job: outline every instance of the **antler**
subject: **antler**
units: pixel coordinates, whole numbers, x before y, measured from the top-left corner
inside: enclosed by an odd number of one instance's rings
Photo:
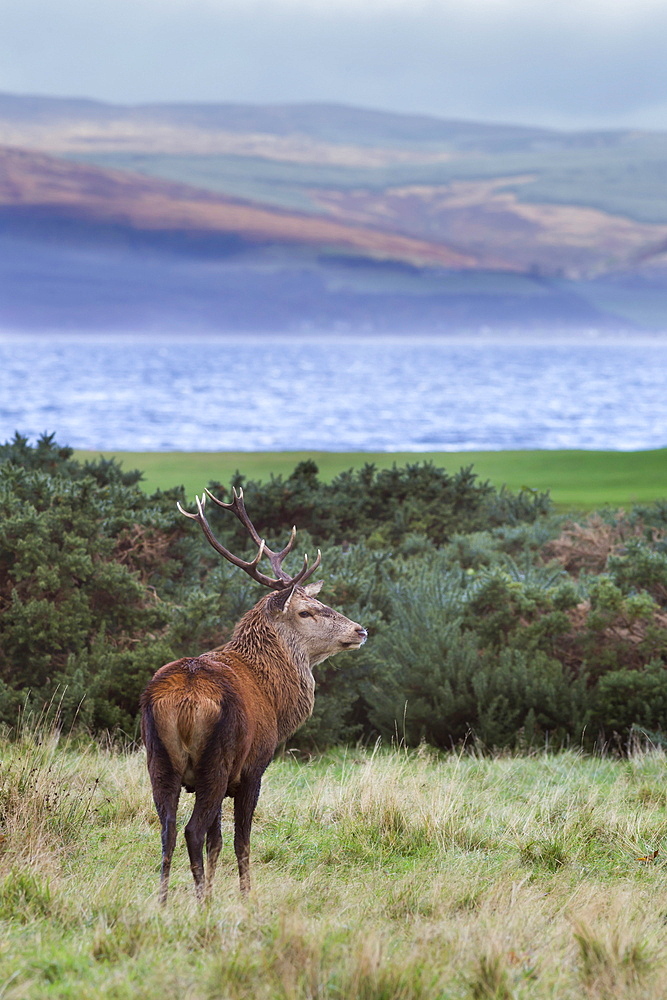
[[[245,527],[252,539],[258,545],[258,552],[253,560],[246,561],[233,554],[215,538],[206,518],[205,513],[206,496],[196,497],[198,511],[196,514],[185,511],[177,501],[178,510],[184,515],[198,522],[211,546],[232,563],[242,569],[258,582],[272,589],[283,590],[305,582],[319,566],[321,561],[321,553],[319,549],[316,560],[309,569],[308,556],[304,555],[303,567],[296,576],[290,577],[282,568],[282,561],[292,549],[296,535],[296,527],[292,528],[290,538],[286,546],[278,553],[272,551],[259,536],[246,511],[244,502],[242,489],[233,488],[233,501],[229,503],[224,502],[215,497],[207,488],[205,492],[212,501],[224,509],[232,511]],[[265,575],[257,567],[263,556],[267,556],[276,576],[275,580]]]

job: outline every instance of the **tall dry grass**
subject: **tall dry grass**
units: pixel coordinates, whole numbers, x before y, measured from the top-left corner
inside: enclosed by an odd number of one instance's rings
[[[212,904],[197,908],[182,838],[176,851],[171,900],[164,911],[158,907],[159,829],[150,798],[143,754],[60,738],[53,730],[24,730],[17,740],[0,740],[0,999],[75,998],[225,1000],[353,1000],[592,998],[623,1000],[667,996],[667,874],[662,853],[667,827],[667,775],[661,750],[639,750],[628,760],[589,758],[570,753],[489,758],[421,752],[352,750],[310,760],[287,754],[268,770],[253,835],[254,895],[245,903],[240,899],[227,818],[225,843]],[[192,798],[184,795],[180,818],[186,819]]]

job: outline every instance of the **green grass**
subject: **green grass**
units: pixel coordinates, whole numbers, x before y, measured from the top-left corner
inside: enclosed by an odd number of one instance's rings
[[[380,468],[420,461],[430,461],[453,472],[472,464],[480,478],[489,480],[497,486],[506,485],[514,491],[527,487],[541,491],[548,490],[560,510],[578,509],[589,510],[607,505],[624,506],[667,497],[667,449],[640,452],[566,451],[523,451],[404,453],[290,452],[105,452],[106,457],[113,453],[126,469],[141,469],[145,476],[142,485],[149,492],[182,484],[191,498],[213,479],[226,484],[237,469],[248,478],[266,480],[273,474],[288,475],[299,461],[311,458],[317,463],[322,479],[326,481],[342,471],[371,462]],[[100,453],[79,451],[74,454],[80,460],[98,457]]]
[[[5,1000],[154,1000],[492,1000],[596,1000],[636,1000],[667,995],[666,905],[667,769],[662,751],[638,752],[627,760],[587,758],[571,753],[481,758],[453,753],[439,757],[427,751],[338,751],[318,759],[280,758],[267,771],[253,832],[253,893],[246,903],[239,898],[226,803],[223,847],[212,902],[197,908],[181,831],[175,853],[170,900],[163,911],[158,905],[159,835],[142,752],[117,753],[96,745],[60,745],[53,734],[27,735],[13,743],[0,738],[0,996]],[[181,829],[193,801],[184,794],[180,815]]]

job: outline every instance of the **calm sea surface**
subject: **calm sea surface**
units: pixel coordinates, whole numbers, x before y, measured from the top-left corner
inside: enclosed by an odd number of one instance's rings
[[[0,334],[0,442],[9,439],[16,429],[32,438],[44,431],[55,432],[58,442],[80,448],[130,450],[337,450],[409,451],[568,448],[631,450],[667,446],[667,338],[610,340],[584,335],[545,344],[523,339],[418,337],[411,338],[341,335],[284,336],[30,335]]]

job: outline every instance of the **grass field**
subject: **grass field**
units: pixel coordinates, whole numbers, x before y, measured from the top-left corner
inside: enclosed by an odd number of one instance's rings
[[[225,840],[212,902],[198,909],[180,832],[172,873],[172,893],[164,911],[158,907],[159,829],[150,798],[143,753],[60,745],[52,734],[39,739],[28,734],[16,742],[0,741],[0,996],[5,1000],[488,1000],[634,1000],[667,996],[667,872],[663,851],[667,828],[667,766],[661,751],[638,752],[625,761],[565,754],[484,758],[453,753],[439,758],[427,752],[348,750],[315,759],[280,758],[268,770],[253,833],[254,892],[246,903],[239,898],[226,810]],[[188,814],[192,799],[184,794],[179,825]]]
[[[147,491],[184,484],[188,496],[193,497],[212,479],[226,483],[237,469],[248,478],[267,480],[271,474],[288,475],[299,461],[311,458],[318,464],[322,480],[329,480],[343,470],[360,467],[368,461],[381,468],[427,460],[453,471],[472,464],[480,478],[489,480],[497,486],[505,484],[514,491],[527,487],[541,491],[549,490],[558,509],[595,509],[606,505],[621,506],[667,497],[667,449],[634,452],[574,451],[519,451],[406,453],[262,452],[113,452],[125,469],[141,468],[145,476],[142,484]],[[98,453],[78,451],[74,455],[83,460],[97,457]]]

